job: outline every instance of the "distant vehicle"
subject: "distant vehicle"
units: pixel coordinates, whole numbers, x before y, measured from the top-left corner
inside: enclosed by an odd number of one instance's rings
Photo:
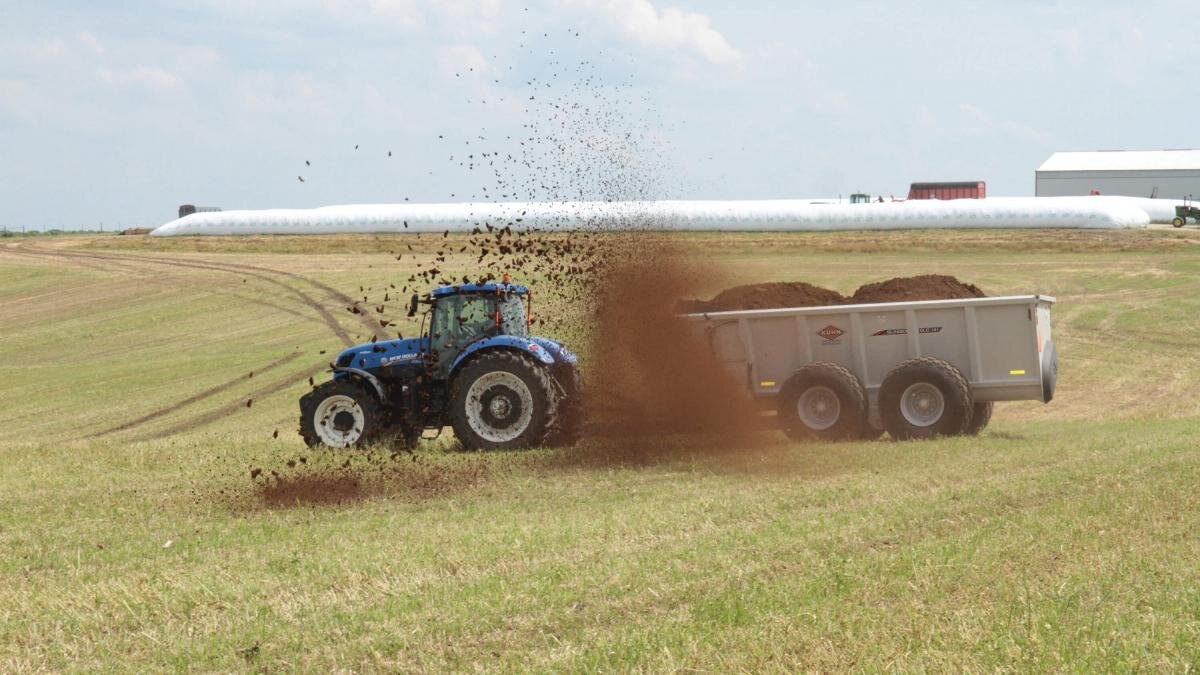
[[[1194,206],[1190,199],[1183,204],[1175,207],[1175,216],[1171,222],[1174,227],[1179,228],[1186,224],[1190,218],[1196,221],[1200,221],[1200,207]]]
[[[850,204],[871,203],[871,198],[869,194],[861,193],[855,193],[850,196]]]
[[[504,282],[439,286],[422,299],[414,293],[410,302],[410,317],[422,302],[431,306],[422,321],[421,337],[380,341],[353,346],[340,353],[332,365],[332,378],[300,398],[300,434],[309,446],[336,448],[365,445],[393,437],[411,447],[426,430],[451,426],[465,449],[514,449],[545,445],[570,445],[577,439],[581,420],[581,387],[576,356],[558,340],[529,335],[530,293],[525,286]]]
[[[973,181],[969,182],[919,182],[911,184],[908,200],[934,199],[943,200],[966,199],[982,199],[986,197],[986,183],[982,181]]]
[[[777,410],[781,430],[794,439],[850,440],[876,438],[885,431],[898,440],[978,433],[990,420],[994,401],[1019,400],[1051,401],[1056,385],[1059,358],[1051,335],[1050,311],[1055,299],[1045,295],[1016,296],[717,312],[685,315],[711,347],[717,360],[736,379],[745,382],[754,397]]]
[[[205,206],[197,206],[189,204],[179,205],[178,212],[178,217],[182,218],[188,215],[201,212],[219,212],[223,210],[219,207]]]

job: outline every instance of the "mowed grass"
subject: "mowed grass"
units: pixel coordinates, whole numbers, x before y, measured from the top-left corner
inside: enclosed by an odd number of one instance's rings
[[[303,237],[259,240],[66,237],[0,249],[0,644],[0,670],[825,670],[1188,670],[1200,665],[1200,450],[1195,393],[1200,382],[1200,245],[1186,232],[1125,233],[976,232],[806,235],[679,235],[713,270],[696,288],[701,297],[732,283],[800,279],[847,291],[866,281],[930,272],[955,274],[992,294],[1038,292],[1056,295],[1055,334],[1062,358],[1059,396],[1052,404],[1005,403],[982,437],[921,443],[791,444],[780,435],[715,452],[688,438],[662,439],[663,459],[633,464],[604,461],[606,449],[594,443],[573,451],[464,454],[443,438],[413,456],[308,453],[295,434],[296,397],[343,341],[301,295],[320,302],[352,340],[368,337],[368,327],[332,296],[403,281],[422,258],[397,260],[384,249],[431,248],[425,237]],[[447,270],[470,270],[466,255],[449,259]],[[273,488],[272,469],[285,478],[287,489]],[[250,468],[268,472],[251,483]]]

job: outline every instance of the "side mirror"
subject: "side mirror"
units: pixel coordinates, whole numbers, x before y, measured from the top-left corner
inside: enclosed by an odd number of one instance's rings
[[[411,297],[407,316],[412,317],[416,315],[418,307],[419,298],[418,294],[414,293]]]

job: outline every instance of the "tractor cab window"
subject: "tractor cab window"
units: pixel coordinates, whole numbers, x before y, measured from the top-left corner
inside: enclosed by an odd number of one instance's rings
[[[495,323],[494,314],[490,310],[491,300],[482,296],[456,295],[443,298],[438,301],[433,324],[434,341],[446,348],[459,350],[494,330]]]
[[[525,304],[522,296],[516,295],[504,295],[497,300],[499,307],[501,323],[501,330],[504,334],[519,337],[528,337],[528,328]]]
[[[495,317],[491,298],[475,295],[454,295],[441,298],[437,302],[431,325],[431,348],[439,354],[439,361],[447,367],[459,353],[473,342],[495,333]]]

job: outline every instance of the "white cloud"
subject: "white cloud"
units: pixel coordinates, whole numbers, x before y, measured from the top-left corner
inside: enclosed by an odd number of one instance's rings
[[[974,130],[981,130],[988,133],[998,131],[1010,138],[1030,142],[1047,142],[1048,136],[1040,130],[1022,123],[1010,120],[997,120],[985,110],[970,103],[959,103],[959,111],[968,117]]]
[[[693,51],[714,64],[731,64],[742,60],[742,53],[731,45],[721,33],[712,27],[710,18],[705,14],[685,11],[677,8],[667,8],[660,11],[648,0],[562,0],[565,5],[587,8],[607,16],[620,32],[644,45],[664,49]]]
[[[1073,28],[1064,28],[1052,31],[1052,42],[1058,50],[1064,54],[1069,62],[1074,65],[1081,65],[1085,60],[1084,37],[1080,30]]]
[[[986,126],[992,126],[992,121],[990,115],[986,112],[973,104],[967,103],[960,103],[958,107],[961,112],[973,119],[976,124]]]
[[[132,68],[120,69],[101,68],[97,72],[99,78],[106,83],[121,87],[137,87],[159,92],[167,92],[182,89],[184,82],[176,73],[158,66],[138,65]]]
[[[500,0],[438,0],[434,4],[442,19],[444,28],[457,35],[485,34],[490,35],[497,33],[503,7]]]
[[[77,37],[80,42],[95,54],[99,55],[103,54],[107,51],[103,43],[94,35],[90,32],[85,30],[78,33]]]
[[[484,74],[491,70],[491,64],[479,49],[470,45],[453,45],[437,49],[437,56],[438,62],[443,72],[450,77],[457,75],[464,77]]]

